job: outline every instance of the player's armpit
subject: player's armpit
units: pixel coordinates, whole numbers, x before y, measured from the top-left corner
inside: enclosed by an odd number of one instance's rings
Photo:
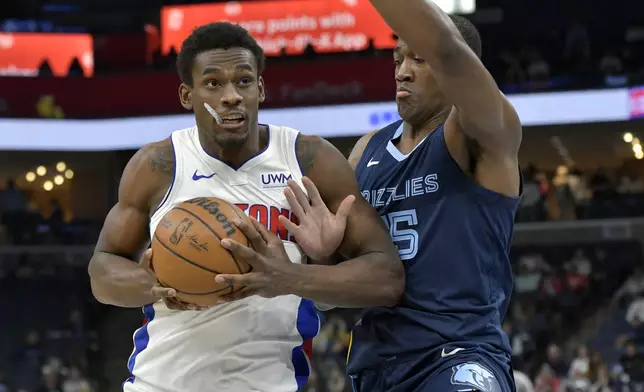
[[[157,280],[137,263],[149,243],[149,211],[168,187],[174,172],[174,161],[171,144],[167,141],[144,146],[131,160],[124,171],[119,188],[119,200],[106,217],[95,251],[88,268],[93,294],[99,302],[124,307],[139,307],[156,301],[160,297],[150,292]]]
[[[356,200],[349,214],[344,237],[338,251],[347,260],[335,266],[313,265],[297,265],[293,294],[326,304],[345,307],[390,306],[397,303],[404,290],[404,270],[398,254],[379,215],[361,196],[351,167],[341,153],[328,142],[318,137],[301,135],[298,139],[297,146],[298,159],[305,175],[312,180],[330,211],[335,213],[344,199],[350,195],[354,195]]]
[[[444,94],[447,101],[458,109],[457,124],[468,136],[478,141],[483,148],[503,154],[517,154],[521,139],[521,128],[519,118],[514,109],[500,91],[494,80],[474,51],[468,45],[461,34],[448,15],[431,0],[407,0],[403,2],[396,0],[370,0],[384,19],[413,52],[429,64],[440,90]]]

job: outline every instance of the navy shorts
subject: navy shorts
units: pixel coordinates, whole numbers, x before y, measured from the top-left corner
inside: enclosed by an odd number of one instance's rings
[[[354,392],[516,392],[510,366],[500,366],[488,356],[474,350],[467,350],[446,358],[432,356],[404,361],[393,361],[372,369],[367,369],[355,375],[350,375]]]

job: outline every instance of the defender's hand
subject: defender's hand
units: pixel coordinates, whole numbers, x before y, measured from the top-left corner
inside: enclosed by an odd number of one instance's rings
[[[288,182],[288,187],[284,192],[293,212],[299,220],[299,226],[293,223],[283,216],[278,217],[281,223],[295,238],[298,244],[309,257],[314,260],[323,260],[333,254],[339,246],[343,238],[349,213],[355,201],[355,196],[349,195],[341,203],[336,214],[332,213],[323,201],[315,184],[308,177],[303,177],[302,181],[308,193],[308,197],[296,182],[292,180]]]
[[[220,298],[219,303],[229,302],[253,295],[258,295],[268,298],[289,294],[289,284],[288,273],[293,265],[286,252],[283,242],[255,219],[251,218],[251,223],[237,218],[233,223],[242,230],[250,242],[252,248],[241,244],[231,239],[223,239],[220,243],[236,257],[248,263],[251,267],[251,272],[244,274],[218,274],[215,279],[216,283],[232,285],[237,291]]]
[[[175,289],[162,286],[158,281],[152,267],[152,249],[148,249],[142,256],[138,264],[156,281],[150,289],[150,294],[154,297],[163,301],[168,308],[174,310],[203,310],[205,308],[183,302],[176,298],[177,293]]]

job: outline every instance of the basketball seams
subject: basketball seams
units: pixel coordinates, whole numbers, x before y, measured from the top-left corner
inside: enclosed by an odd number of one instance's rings
[[[222,237],[211,228],[203,219],[193,212],[185,208],[180,206],[173,207],[173,209],[182,211],[192,216],[198,220],[212,233],[221,241]],[[232,252],[226,250],[231,256],[240,274],[244,274],[236,257]],[[232,209],[239,218],[239,216],[233,207]],[[231,205],[226,202],[229,206]]]

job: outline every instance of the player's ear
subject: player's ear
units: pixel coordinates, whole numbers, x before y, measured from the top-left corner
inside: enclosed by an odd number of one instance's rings
[[[193,110],[192,99],[191,93],[192,95],[191,87],[183,83],[181,83],[178,91],[181,104],[184,108],[188,110]]]
[[[263,78],[260,76],[258,81],[259,99],[259,103],[263,103],[265,99],[265,87]]]

